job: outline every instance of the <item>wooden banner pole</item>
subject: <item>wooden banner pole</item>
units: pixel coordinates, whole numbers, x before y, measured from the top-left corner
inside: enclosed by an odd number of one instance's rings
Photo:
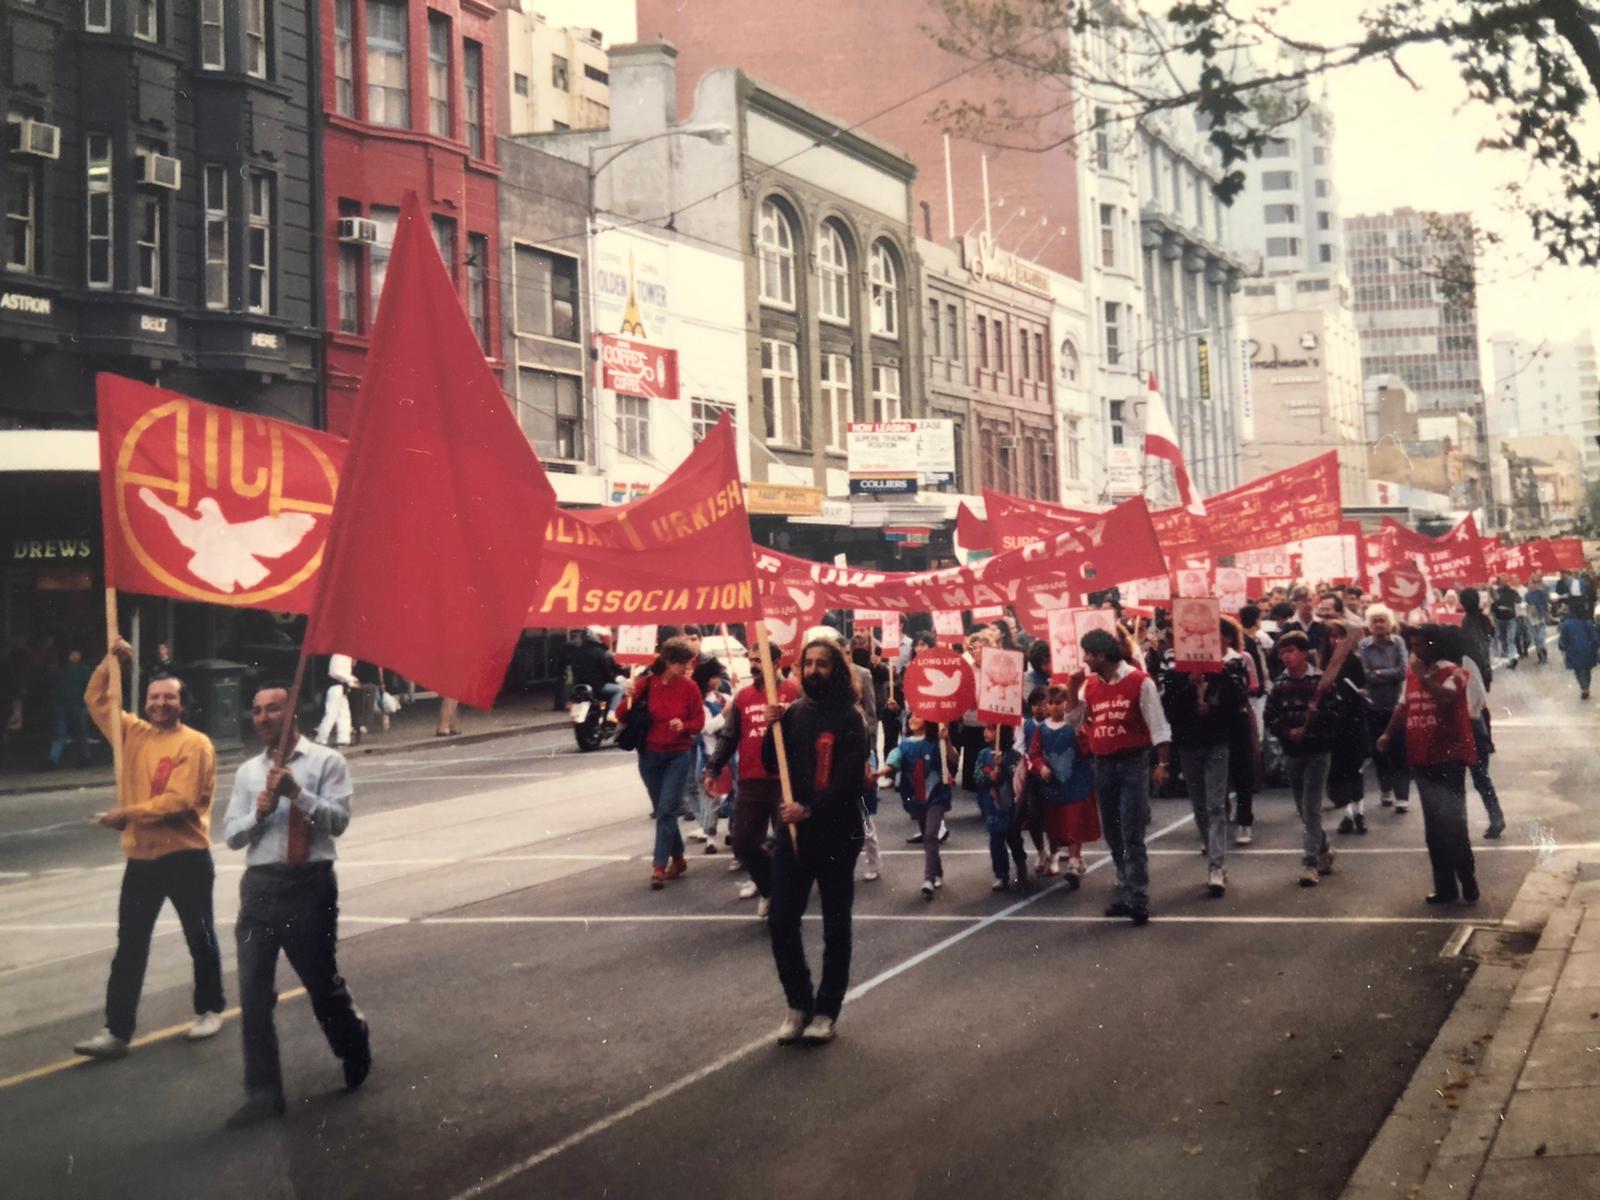
[[[295,735],[298,731],[298,711],[303,685],[308,657],[303,644],[301,653],[298,658],[288,697],[286,718],[277,743],[273,750],[275,766],[283,766]]]
[[[123,797],[123,697],[121,665],[113,652],[120,635],[119,627],[117,589],[108,586],[105,590],[105,615],[107,630],[107,656],[110,661],[108,677],[109,721],[109,736],[113,758],[114,782],[114,809],[121,810]]]
[[[757,639],[759,659],[765,694],[769,705],[779,704],[776,682],[776,667],[771,658],[765,620],[758,616],[754,622]],[[774,723],[771,727],[776,753],[782,799],[786,803],[793,803],[793,796],[789,768],[781,723]],[[798,848],[797,829],[795,825],[787,824],[792,846]]]

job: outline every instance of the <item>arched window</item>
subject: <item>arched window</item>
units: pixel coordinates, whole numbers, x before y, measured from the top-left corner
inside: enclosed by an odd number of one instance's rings
[[[761,301],[792,308],[795,304],[794,245],[793,229],[787,216],[776,202],[768,200],[761,205],[759,227],[759,279]]]
[[[898,337],[898,271],[893,251],[886,242],[880,241],[873,244],[870,256],[871,308],[871,328],[873,333],[888,337]]]
[[[1069,339],[1062,342],[1060,350],[1060,367],[1063,379],[1069,383],[1076,384],[1079,380],[1081,365],[1080,355],[1074,343]]]
[[[823,222],[818,241],[818,265],[820,288],[819,312],[822,318],[845,323],[850,321],[850,296],[849,263],[844,236],[836,222]]]

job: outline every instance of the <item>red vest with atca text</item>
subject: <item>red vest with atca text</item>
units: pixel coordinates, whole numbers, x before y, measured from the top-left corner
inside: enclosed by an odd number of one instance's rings
[[[1089,673],[1084,685],[1084,698],[1088,707],[1087,726],[1091,753],[1097,757],[1117,754],[1150,746],[1152,739],[1140,705],[1140,692],[1148,675],[1136,669],[1119,681],[1107,682],[1094,672]]]

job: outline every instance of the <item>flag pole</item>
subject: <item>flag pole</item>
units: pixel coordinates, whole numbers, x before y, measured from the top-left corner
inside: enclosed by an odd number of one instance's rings
[[[274,764],[279,767],[284,765],[294,735],[298,733],[298,710],[308,656],[304,646],[309,642],[308,638],[303,641],[288,695],[286,717],[274,750]]]
[[[758,615],[754,623],[756,631],[759,658],[762,668],[762,678],[768,704],[774,706],[779,703],[775,677],[776,671],[770,654],[767,631],[764,619]],[[770,725],[776,752],[782,798],[785,803],[793,803],[792,788],[781,722]],[[792,846],[798,846],[796,825],[787,824]]]
[[[114,653],[114,648],[120,637],[117,588],[108,586],[105,590],[105,614],[107,630],[107,656],[110,661],[108,674],[109,724],[108,734],[112,749],[114,778],[114,809],[121,809],[124,750],[123,743],[123,701],[121,665]]]

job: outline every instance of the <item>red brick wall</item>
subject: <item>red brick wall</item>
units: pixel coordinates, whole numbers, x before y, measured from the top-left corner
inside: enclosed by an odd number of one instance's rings
[[[757,79],[783,89],[822,112],[849,122],[865,122],[865,131],[907,153],[917,162],[915,225],[924,234],[920,201],[931,206],[934,241],[947,241],[943,131],[928,118],[940,101],[985,103],[1004,95],[1018,111],[1036,112],[1060,104],[1061,93],[1003,82],[978,69],[867,122],[868,118],[955,75],[970,64],[938,49],[927,30],[939,20],[931,5],[845,0],[753,5],[742,0],[637,0],[639,39],[666,38],[678,48],[679,119],[690,118],[695,86],[708,69],[735,65]],[[1026,238],[1025,255],[1059,225],[1068,232],[1050,242],[1041,263],[1075,278],[1082,278],[1077,227],[1075,165],[1067,146],[1042,153],[989,147],[990,201],[1007,200],[996,212],[995,227],[1019,207],[1027,207],[1028,218],[1018,217],[999,241],[1010,250]],[[981,145],[951,140],[956,235],[960,236],[982,217]],[[1049,216],[1049,231],[1037,227],[1041,214]]]

